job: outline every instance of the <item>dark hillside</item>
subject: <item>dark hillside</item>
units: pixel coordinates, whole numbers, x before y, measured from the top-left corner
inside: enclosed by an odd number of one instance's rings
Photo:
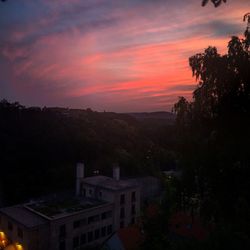
[[[143,121],[139,121],[130,115],[107,112],[96,112],[89,109],[83,110],[79,109],[53,108],[44,108],[34,107],[26,108],[17,103],[10,103],[4,100],[0,104],[0,136],[1,166],[2,184],[6,203],[18,202],[30,197],[61,189],[74,187],[75,163],[83,159],[87,167],[87,174],[92,174],[93,170],[98,169],[103,174],[110,175],[113,162],[118,162],[121,167],[122,175],[140,175],[155,174],[161,169],[166,169],[174,164],[172,150],[174,141],[172,133],[173,127],[159,123],[153,122],[150,126]],[[168,138],[167,134],[171,134],[172,136]],[[158,129],[160,124],[162,128]]]

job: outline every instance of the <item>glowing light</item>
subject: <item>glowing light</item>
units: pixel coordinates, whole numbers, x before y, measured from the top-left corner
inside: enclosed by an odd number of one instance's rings
[[[6,247],[8,243],[7,238],[4,232],[0,231],[0,248],[2,248]]]
[[[23,246],[19,243],[16,243],[15,245],[17,250],[24,250]]]
[[[0,232],[0,240],[6,239],[5,233],[1,231]]]

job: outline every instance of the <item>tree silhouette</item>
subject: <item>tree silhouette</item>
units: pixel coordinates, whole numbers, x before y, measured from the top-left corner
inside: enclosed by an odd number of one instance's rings
[[[174,107],[177,117],[176,121],[179,132],[180,149],[182,156],[182,163],[184,170],[187,186],[192,192],[199,193],[202,198],[202,211],[208,218],[212,218],[233,224],[233,228],[238,229],[247,234],[247,225],[250,220],[250,211],[245,209],[243,213],[237,210],[245,203],[244,207],[249,207],[250,203],[250,196],[247,190],[250,190],[250,154],[249,150],[250,138],[250,54],[249,46],[250,42],[249,31],[249,13],[244,18],[248,23],[243,39],[234,35],[228,43],[228,52],[224,55],[219,54],[215,47],[209,47],[203,52],[190,57],[189,62],[191,68],[194,76],[198,82],[198,85],[193,93],[193,100],[188,102],[185,98],[181,97]],[[195,176],[197,176],[197,185],[192,185],[195,181]]]
[[[221,5],[221,3],[224,3],[222,2],[226,3],[228,1],[226,0],[202,0],[202,6],[203,6],[207,5],[209,1],[214,4],[215,7],[217,7]]]

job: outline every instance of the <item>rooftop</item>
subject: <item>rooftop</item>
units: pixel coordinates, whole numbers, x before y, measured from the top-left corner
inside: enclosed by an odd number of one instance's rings
[[[71,199],[57,200],[44,200],[26,204],[24,206],[31,211],[35,212],[35,213],[48,218],[49,219],[56,219],[64,217],[71,214],[80,212],[84,210],[96,207],[105,204],[107,204],[107,202],[98,200],[90,199],[86,199],[69,198]]]
[[[30,228],[45,224],[47,221],[46,219],[34,213],[26,208],[22,205],[18,205],[18,206],[9,207],[1,208],[0,211],[1,213],[5,214],[13,219],[19,223],[29,228]]]
[[[83,182],[90,185],[97,186],[108,189],[115,190],[120,190],[130,188],[139,186],[136,184],[138,183],[132,183],[128,180],[116,180],[110,177],[99,175],[97,176],[87,177],[83,179]]]
[[[0,212],[8,216],[19,223],[29,228],[35,227],[44,224],[50,220],[62,218],[71,215],[83,212],[85,210],[89,209],[103,205],[110,204],[107,202],[98,200],[90,199],[78,199],[73,197],[66,199],[51,199],[34,201],[24,204],[22,204],[10,207],[1,208]]]

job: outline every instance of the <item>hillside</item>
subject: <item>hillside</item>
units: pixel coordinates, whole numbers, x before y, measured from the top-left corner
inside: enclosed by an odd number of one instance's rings
[[[175,119],[175,115],[173,113],[164,111],[160,111],[156,112],[146,112],[130,113],[126,113],[129,115],[135,118],[136,120],[141,121],[149,121],[160,122],[164,124],[174,124]]]
[[[1,174],[5,177],[1,184],[5,195],[4,199],[8,203],[14,203],[29,197],[40,195],[52,190],[74,187],[75,163],[83,160],[87,166],[86,173],[90,174],[97,169],[103,174],[110,175],[113,163],[120,163],[122,175],[142,175],[155,174],[160,170],[173,165],[175,161],[173,151],[175,140],[175,136],[173,132],[173,126],[168,126],[168,119],[158,119],[163,116],[167,117],[167,113],[143,114],[137,114],[137,117],[151,117],[147,119],[139,119],[132,115],[107,112],[97,112],[90,109],[83,110],[79,109],[68,109],[56,107],[52,108],[47,107],[43,108],[35,107],[27,108],[17,103],[10,103],[4,100],[0,104],[0,136],[1,140],[0,149],[2,153],[0,168]],[[9,185],[10,179],[15,185]],[[46,186],[43,185],[46,179]]]

